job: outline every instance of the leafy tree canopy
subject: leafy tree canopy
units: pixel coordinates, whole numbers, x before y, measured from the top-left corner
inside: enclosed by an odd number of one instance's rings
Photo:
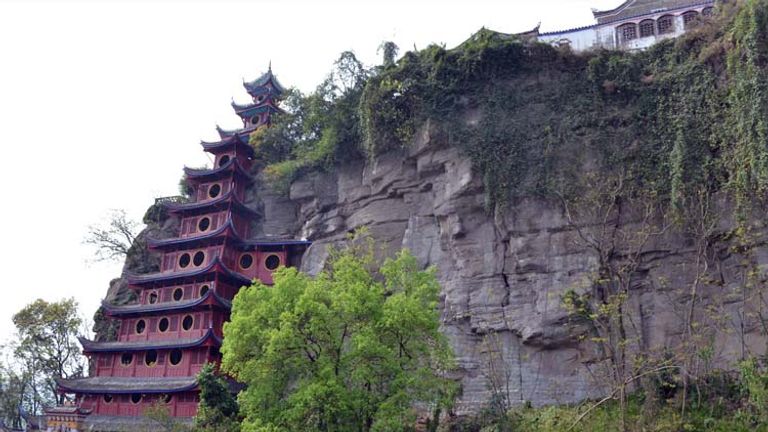
[[[197,381],[201,391],[198,411],[195,421],[196,430],[214,432],[240,431],[238,420],[239,407],[225,379],[217,374],[214,364],[208,362],[198,374]]]
[[[377,270],[371,245],[333,251],[328,268],[314,279],[289,267],[276,271],[274,286],[268,287],[259,283],[240,291],[234,301],[230,323],[224,324],[223,369],[248,386],[239,396],[245,431],[388,431],[411,430],[416,423],[416,409],[438,411],[448,400],[454,386],[439,374],[452,366],[452,355],[446,340],[439,332],[439,313],[437,307],[439,288],[433,269],[421,272],[415,258],[407,251],[400,252],[395,259],[389,259]]]
[[[24,394],[22,405],[25,410],[34,414],[39,413],[42,406],[64,402],[64,396],[56,393],[55,377],[69,378],[81,376],[84,369],[84,359],[81,355],[77,338],[81,333],[82,320],[75,300],[70,298],[55,302],[49,302],[39,299],[31,303],[15,314],[12,319],[17,331],[17,339],[13,345],[14,352],[18,365],[20,384]]]

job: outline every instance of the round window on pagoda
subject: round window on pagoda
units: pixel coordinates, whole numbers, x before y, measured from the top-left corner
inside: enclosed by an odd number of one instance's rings
[[[193,258],[193,262],[194,266],[198,266],[202,265],[205,259],[205,254],[203,251],[200,251],[196,252]]]
[[[273,254],[268,256],[265,260],[265,266],[268,270],[273,271],[277,269],[280,265],[281,264],[281,260],[279,256],[275,254]]]
[[[200,232],[204,232],[208,230],[210,227],[211,223],[211,219],[208,217],[204,217],[199,220],[198,225],[198,229]]]
[[[113,396],[109,394],[104,394],[103,397],[104,402],[107,404],[108,404],[112,403],[113,399]]]
[[[137,404],[141,402],[142,399],[142,395],[140,394],[131,394],[131,398],[130,396],[131,401],[133,404]]]
[[[136,324],[135,329],[137,334],[141,334],[145,331],[146,327],[146,322],[142,319],[141,319],[136,322]]]
[[[121,365],[126,366],[132,365],[131,364],[133,360],[133,354],[131,353],[123,353],[121,356]]]
[[[266,97],[266,95],[260,95],[255,98],[255,102],[256,104],[260,104],[265,101]]]
[[[150,304],[154,304],[157,303],[158,299],[158,293],[156,292],[151,292],[148,297],[148,300]]]
[[[168,318],[164,317],[158,322],[158,329],[160,332],[164,332],[168,331],[169,327],[169,322]]]
[[[251,267],[253,263],[253,256],[250,254],[245,254],[241,255],[239,262],[241,269],[247,269]]]
[[[261,117],[259,116],[253,116],[251,119],[251,121],[252,125],[257,126],[259,125],[261,121]]]
[[[173,293],[173,299],[176,301],[180,301],[183,297],[183,289],[181,288],[176,288]]]
[[[177,365],[181,362],[183,355],[182,351],[179,349],[175,349],[171,351],[170,356],[170,362],[173,366]]]
[[[221,192],[221,185],[219,184],[213,184],[209,189],[208,193],[210,198],[216,198]]]
[[[161,402],[165,404],[168,404],[172,402],[172,395],[170,394],[162,394],[159,399],[160,399]]]
[[[145,362],[146,366],[153,367],[157,362],[158,354],[156,350],[151,350],[146,352],[145,357]]]
[[[194,319],[192,315],[186,315],[183,319],[182,324],[182,328],[186,331],[191,330],[194,322]]]
[[[231,159],[229,155],[223,155],[219,160],[218,166],[221,167],[227,164],[230,160]]]
[[[189,254],[190,253],[185,253],[180,256],[179,261],[179,265],[181,268],[185,268],[190,264],[191,258]]]
[[[207,285],[202,285],[200,288],[200,292],[199,296],[202,297],[206,295],[210,289],[209,285],[205,284]]]

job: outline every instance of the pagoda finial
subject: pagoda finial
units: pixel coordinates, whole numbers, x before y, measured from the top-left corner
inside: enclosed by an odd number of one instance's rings
[[[268,72],[270,73],[272,72],[271,67],[271,60],[270,58],[268,68]]]

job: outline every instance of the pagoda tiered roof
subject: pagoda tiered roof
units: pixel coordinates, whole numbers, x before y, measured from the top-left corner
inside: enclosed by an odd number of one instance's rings
[[[249,135],[255,131],[259,127],[254,126],[238,129],[224,129],[217,125],[216,128],[217,132],[222,140],[236,137],[241,140],[245,140],[246,143],[249,138]]]
[[[65,391],[86,394],[129,394],[138,393],[151,394],[183,392],[196,389],[197,383],[195,376],[185,377],[108,377],[93,377],[73,379],[56,379],[59,388]]]
[[[276,246],[308,246],[312,244],[312,241],[303,239],[301,240],[283,239],[275,238],[263,238],[259,239],[253,239],[243,240],[239,245],[240,247],[245,249]]]
[[[220,137],[221,141],[212,142],[200,141],[204,151],[215,154],[227,151],[234,147],[238,147],[247,152],[249,157],[255,156],[254,149],[248,144],[249,138],[248,137],[236,134],[226,137]]]
[[[212,343],[218,346],[221,344],[221,339],[213,331],[213,329],[209,329],[204,335],[198,338],[159,340],[131,341],[96,342],[81,337],[79,340],[83,348],[83,353],[110,352],[143,351],[148,350],[193,348]]]
[[[208,211],[226,209],[221,207],[227,207],[231,205],[231,209],[237,211],[255,216],[260,216],[259,212],[248,207],[238,199],[231,188],[230,190],[214,199],[201,201],[187,202],[164,202],[162,203],[168,211],[173,213],[194,211],[203,209]]]
[[[232,105],[235,110],[236,114],[243,119],[247,119],[255,115],[267,112],[271,115],[277,113],[284,113],[281,109],[269,103],[255,104],[239,105],[233,102]]]
[[[262,94],[269,93],[271,90],[274,94],[279,95],[285,92],[285,88],[280,84],[276,77],[272,72],[270,64],[268,71],[256,79],[249,82],[244,82],[243,85],[250,95],[255,97]]]
[[[224,164],[217,168],[211,169],[200,169],[184,167],[184,171],[188,179],[203,181],[216,180],[222,178],[231,173],[242,177],[250,182],[252,178],[246,169],[242,165],[238,158],[232,158]]]
[[[102,305],[109,316],[125,316],[147,314],[157,312],[166,312],[192,309],[202,306],[216,306],[227,310],[231,309],[231,302],[217,294],[214,290],[210,290],[202,296],[196,299],[168,302],[161,302],[153,304],[145,304],[113,305],[106,301],[102,301]]]
[[[151,249],[160,249],[170,247],[185,245],[204,243],[218,238],[227,236],[233,238],[238,242],[242,242],[242,237],[237,231],[230,216],[226,222],[216,229],[199,235],[187,237],[180,237],[161,239],[157,239],[147,238],[147,246]]]
[[[215,271],[235,282],[242,285],[251,285],[251,280],[228,268],[217,255],[208,265],[186,271],[161,272],[146,274],[136,274],[128,272],[126,274],[129,284],[134,285],[143,285],[167,282],[176,282],[182,280],[195,280],[195,278],[211,273]]]

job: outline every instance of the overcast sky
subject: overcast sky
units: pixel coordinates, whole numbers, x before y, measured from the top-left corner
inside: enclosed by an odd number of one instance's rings
[[[368,65],[379,62],[376,50],[382,40],[394,40],[403,51],[439,42],[454,47],[482,27],[509,33],[530,30],[540,21],[544,31],[592,24],[590,8],[606,9],[617,6],[622,0],[388,1],[116,1],[0,1],[0,147],[4,169],[0,170],[3,203],[0,219],[0,270],[3,299],[0,303],[0,343],[12,336],[11,314],[37,298],[53,301],[73,295],[89,319],[107,290],[109,280],[119,275],[121,264],[87,264],[93,252],[81,244],[88,225],[100,221],[111,209],[122,208],[138,220],[155,197],[175,195],[183,165],[198,166],[209,162],[197,143],[216,139],[215,124],[233,128],[240,125],[230,106],[231,99],[247,102],[241,79],[253,79],[265,71],[270,60],[282,84],[310,92],[325,76],[340,52],[351,49]]]

